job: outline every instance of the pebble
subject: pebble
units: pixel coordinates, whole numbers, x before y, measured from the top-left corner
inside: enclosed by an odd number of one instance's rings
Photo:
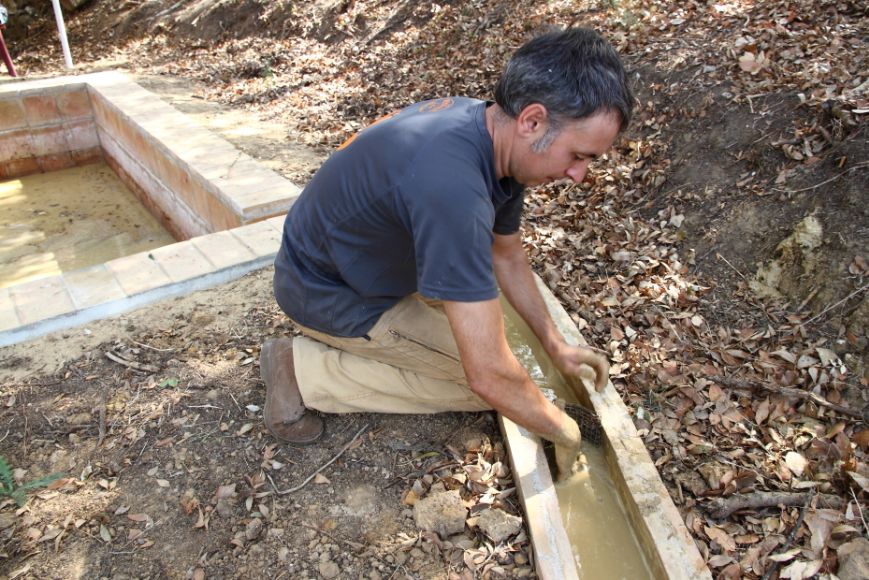
[[[279,561],[284,562],[289,558],[290,551],[286,546],[279,548],[277,555]]]
[[[339,575],[340,571],[339,566],[332,561],[326,561],[319,564],[318,568],[320,575],[324,578],[328,580],[335,578]]]
[[[246,538],[250,541],[256,540],[261,534],[263,529],[263,523],[261,519],[256,518],[250,521],[247,525],[245,531]]]

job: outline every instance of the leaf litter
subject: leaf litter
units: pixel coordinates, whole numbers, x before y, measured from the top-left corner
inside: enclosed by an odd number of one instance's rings
[[[524,241],[533,265],[592,343],[605,349],[612,363],[612,378],[703,556],[719,578],[798,577],[835,573],[837,547],[866,533],[869,429],[866,419],[865,329],[848,322],[866,296],[866,232],[843,238],[846,268],[835,276],[814,273],[815,287],[802,288],[799,300],[763,301],[749,292],[747,262],[734,264],[716,243],[719,208],[766,197],[785,205],[826,186],[866,179],[866,123],[869,101],[865,8],[852,1],[671,3],[649,0],[602,3],[510,3],[476,0],[467,4],[339,3],[325,11],[314,2],[280,3],[255,10],[258,34],[246,34],[243,26],[205,39],[185,28],[185,13],[172,5],[150,33],[114,47],[89,45],[88,26],[107,24],[117,38],[125,37],[119,20],[102,20],[86,12],[70,21],[70,33],[96,57],[114,52],[126,56],[131,69],[200,80],[197,97],[237,107],[293,128],[295,139],[326,152],[381,115],[414,100],[452,94],[487,96],[506,56],[530,34],[552,22],[578,22],[605,30],[639,79],[635,125],[579,186],[547,186],[528,192]],[[710,115],[739,111],[754,123],[736,149],[721,148],[736,173],[727,188],[680,181],[679,144],[673,128],[703,127]],[[261,434],[254,417],[230,420],[235,404],[229,400],[206,430],[198,413],[174,417],[185,434],[170,436],[169,445],[213,437],[256,438]],[[138,383],[121,407],[157,386],[162,390],[158,408],[123,411],[151,422],[178,412],[187,392],[168,375]],[[492,469],[459,456],[461,469],[437,479],[446,488],[457,485],[491,500],[479,477]],[[51,43],[48,48],[37,35],[24,42],[23,66],[35,71],[58,71],[59,53]],[[106,445],[133,447],[148,438],[145,423],[115,424]],[[477,570],[491,553],[483,541],[454,565],[455,574]],[[434,473],[404,482],[404,501],[422,498],[434,482]],[[129,347],[108,349],[133,374],[150,361]],[[270,474],[293,462],[264,448],[251,461]],[[251,363],[251,344],[223,349],[221,355],[241,366]],[[408,546],[441,547],[428,535],[407,536]],[[708,211],[709,230],[698,234],[697,212]],[[157,346],[183,350],[187,347],[177,335]],[[21,394],[3,391],[8,409],[20,404]],[[117,12],[134,21],[139,9],[129,4]],[[189,515],[214,512],[213,505],[190,507]],[[826,290],[831,278],[840,281],[835,299]],[[420,465],[438,458],[420,455]],[[334,488],[334,478],[318,487]]]

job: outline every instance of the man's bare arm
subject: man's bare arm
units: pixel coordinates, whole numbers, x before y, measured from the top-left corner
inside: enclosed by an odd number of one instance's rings
[[[507,343],[503,323],[503,313],[498,299],[479,302],[444,302],[444,307],[457,343],[468,383],[472,391],[493,407],[497,411],[520,425],[543,436],[557,432],[561,428],[565,414],[546,399],[511,352]]]
[[[609,367],[605,358],[586,348],[568,345],[552,320],[541,294],[538,289],[526,254],[522,246],[520,233],[509,235],[496,235],[493,247],[493,261],[496,277],[500,287],[508,301],[528,325],[558,368],[566,374],[578,376],[581,364],[589,365],[595,372],[595,389],[600,392],[607,384]]]

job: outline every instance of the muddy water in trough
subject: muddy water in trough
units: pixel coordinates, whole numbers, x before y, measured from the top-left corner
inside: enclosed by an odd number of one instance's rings
[[[0,182],[0,288],[99,264],[115,258],[151,249],[175,242],[173,238],[126,187],[104,162],[47,173],[37,174]]]
[[[586,442],[581,457],[583,465],[579,472],[567,481],[556,485],[556,492],[563,522],[575,556],[580,564],[581,577],[632,580],[653,579],[652,575],[644,558],[641,546],[632,530],[615,485],[610,476],[606,458],[602,449]],[[512,310],[505,304],[505,324],[509,343],[514,354],[528,371],[531,377],[551,400],[555,395],[574,403],[570,390],[550,361],[536,338]]]

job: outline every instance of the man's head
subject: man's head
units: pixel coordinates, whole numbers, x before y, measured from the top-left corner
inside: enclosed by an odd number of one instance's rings
[[[584,119],[603,112],[618,113],[621,131],[627,127],[632,116],[633,99],[620,58],[613,47],[595,31],[585,28],[571,28],[563,31],[552,32],[536,37],[517,50],[510,60],[495,89],[495,100],[502,110],[515,119],[529,105],[536,103],[543,105],[548,113],[550,129],[557,132],[565,121]]]
[[[610,148],[618,133],[629,125],[632,111],[633,99],[622,63],[612,46],[594,31],[580,27],[539,36],[522,46],[510,60],[495,90],[495,99],[503,114],[514,122],[514,137],[503,175],[509,175],[525,185],[534,185],[564,179],[580,182],[584,177],[589,163]]]

